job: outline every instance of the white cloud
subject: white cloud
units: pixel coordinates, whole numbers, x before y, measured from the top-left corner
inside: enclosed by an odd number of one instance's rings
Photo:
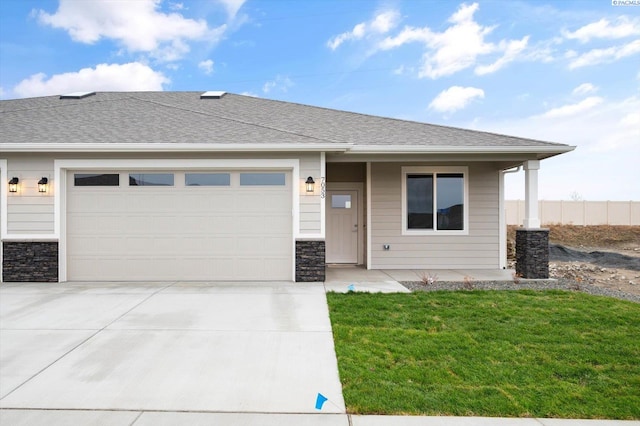
[[[340,45],[347,41],[361,39],[371,34],[386,34],[392,29],[396,27],[400,16],[398,12],[394,10],[388,10],[379,13],[370,21],[357,24],[351,31],[345,32],[333,37],[327,42],[327,46],[332,50],[336,50]]]
[[[597,87],[590,83],[583,83],[575,88],[572,92],[573,95],[583,95],[591,93],[594,93],[598,91],[598,87]]]
[[[293,81],[287,76],[277,75],[274,80],[268,81],[264,84],[262,89],[265,94],[275,90],[283,92],[287,92],[289,88],[294,85]]]
[[[244,91],[246,92],[242,92],[241,95],[246,96],[255,97],[259,97],[259,95],[255,93],[248,91]]]
[[[5,92],[2,86],[0,86],[0,99],[3,99],[5,94]]]
[[[610,63],[620,59],[640,53],[640,38],[627,44],[608,48],[590,50],[590,51],[574,58],[569,65],[569,69],[572,69],[604,63]]]
[[[439,112],[453,112],[464,108],[472,101],[477,98],[481,99],[484,98],[484,92],[481,88],[453,86],[438,94],[430,104],[429,108],[433,109]]]
[[[101,64],[93,68],[84,68],[77,72],[72,72],[54,75],[49,78],[43,73],[35,74],[23,80],[13,88],[13,92],[19,97],[31,97],[55,95],[79,91],[159,91],[163,90],[163,85],[170,83],[169,79],[162,74],[141,63],[134,62],[125,64]]]
[[[213,71],[214,61],[210,59],[209,59],[202,61],[198,64],[198,68],[200,68],[205,74],[210,75]]]
[[[245,2],[245,0],[218,0],[218,2],[222,4],[225,8],[227,11],[227,13],[230,18],[234,18],[239,10]]]
[[[541,140],[577,145],[577,149],[573,152],[542,161],[539,177],[539,191],[541,199],[565,199],[575,190],[588,200],[640,200],[640,186],[628,183],[640,181],[640,170],[637,166],[637,160],[640,156],[640,112],[640,95],[622,99],[603,99],[593,106],[571,115],[557,116],[540,115],[532,117],[511,117],[502,121],[488,122],[480,120],[470,127],[477,129]],[[509,199],[524,198],[524,188],[523,173],[509,175],[506,185],[506,197]]]
[[[554,108],[538,116],[540,117],[547,118],[560,118],[572,116],[582,113],[592,108],[601,103],[603,99],[599,97],[589,97],[579,102],[574,104],[565,105],[560,107]]]
[[[512,40],[508,42],[504,41],[504,40],[499,43],[498,49],[504,51],[503,56],[490,65],[480,65],[475,68],[475,72],[478,76],[495,72],[502,68],[507,64],[516,59],[527,46],[529,36],[525,36],[522,40]]]
[[[472,4],[462,4],[457,11],[447,21],[452,24],[442,32],[434,32],[428,27],[417,28],[413,27],[406,27],[397,35],[386,38],[379,43],[377,47],[382,50],[387,50],[397,48],[411,42],[418,42],[425,45],[419,77],[428,77],[433,79],[453,74],[464,69],[474,66],[480,56],[492,54],[502,54],[502,56],[489,65],[480,66],[476,67],[476,74],[487,74],[498,70],[517,58],[527,46],[529,38],[527,35],[520,40],[502,40],[497,45],[484,39],[494,30],[495,26],[483,26],[474,21],[474,14],[480,8],[476,2]]]
[[[596,22],[591,23],[580,28],[573,32],[563,30],[562,33],[565,38],[577,40],[582,43],[586,43],[592,39],[600,38],[613,39],[623,38],[640,34],[640,19],[629,20],[626,16],[618,17],[616,24],[611,24],[608,19],[603,18]]]
[[[113,39],[130,52],[144,52],[159,60],[170,61],[184,57],[190,49],[186,41],[219,41],[226,28],[225,24],[215,29],[210,29],[205,21],[189,19],[178,13],[165,14],[159,11],[160,2],[156,0],[139,0],[127,2],[125,7],[107,0],[80,1],[76,0],[60,0],[58,9],[53,15],[39,9],[36,13],[40,22],[52,27],[66,30],[74,41],[89,44],[93,44],[104,38]]]

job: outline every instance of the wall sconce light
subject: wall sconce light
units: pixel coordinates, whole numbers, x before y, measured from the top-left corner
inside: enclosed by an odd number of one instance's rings
[[[9,192],[15,193],[18,189],[19,178],[17,177],[13,177],[9,182]]]
[[[311,176],[309,176],[306,181],[305,183],[306,185],[306,192],[314,192],[314,190],[315,182]]]
[[[40,193],[44,193],[47,192],[48,182],[48,178],[46,177],[42,177],[38,182],[38,190]]]

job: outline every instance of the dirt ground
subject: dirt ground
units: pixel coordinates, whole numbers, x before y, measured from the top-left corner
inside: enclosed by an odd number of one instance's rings
[[[577,286],[582,283],[633,294],[640,295],[640,226],[589,226],[553,225],[548,227],[550,231],[550,278],[565,278],[575,281]],[[509,226],[508,233],[509,247],[515,247],[515,226]]]

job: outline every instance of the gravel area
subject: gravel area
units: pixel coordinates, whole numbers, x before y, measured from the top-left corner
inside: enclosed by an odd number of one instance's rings
[[[484,281],[462,282],[438,281],[432,284],[425,284],[419,281],[401,281],[400,283],[411,291],[447,291],[470,290],[554,290],[579,291],[594,295],[618,298],[619,299],[640,303],[640,295],[628,293],[621,291],[601,287],[566,279],[555,279],[551,280],[521,280],[517,283],[510,281]]]

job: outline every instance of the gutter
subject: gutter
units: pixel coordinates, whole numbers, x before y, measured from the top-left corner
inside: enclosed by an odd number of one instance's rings
[[[413,153],[422,153],[426,154],[430,153],[447,154],[478,153],[500,154],[523,153],[540,153],[559,154],[572,151],[577,147],[566,145],[523,146],[426,146],[370,145],[357,145],[349,150],[350,153],[365,154],[390,154]]]

